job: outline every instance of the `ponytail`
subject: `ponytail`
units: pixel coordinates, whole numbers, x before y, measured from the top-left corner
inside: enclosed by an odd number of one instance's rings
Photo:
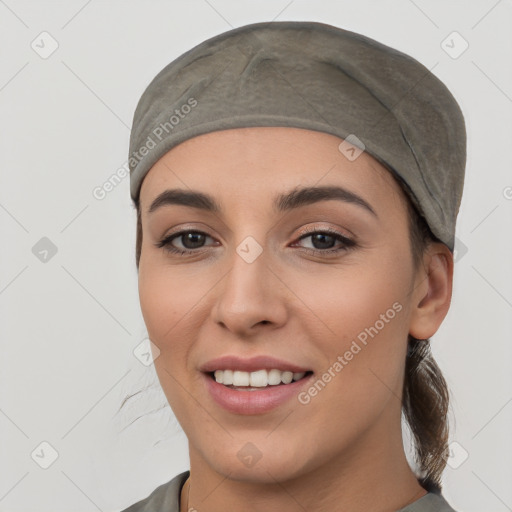
[[[419,482],[428,492],[441,493],[441,477],[446,464],[449,431],[447,418],[449,403],[449,395],[446,382],[439,367],[432,356],[429,340],[418,340],[409,336],[409,341],[405,369],[402,404],[403,413],[411,431],[415,444],[415,459],[421,474],[418,477]]]

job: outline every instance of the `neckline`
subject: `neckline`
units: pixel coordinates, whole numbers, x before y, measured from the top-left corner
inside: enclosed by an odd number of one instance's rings
[[[445,502],[445,501],[442,495],[425,489],[426,492],[427,493],[410,503],[404,507],[395,512],[415,512],[411,507],[417,507],[418,505],[422,505],[426,503],[435,503],[439,501]],[[190,470],[186,470],[175,477],[175,481],[176,479],[178,484],[176,487],[177,491],[175,499],[176,511],[179,512],[181,507],[181,496],[182,490],[186,482],[190,475]]]

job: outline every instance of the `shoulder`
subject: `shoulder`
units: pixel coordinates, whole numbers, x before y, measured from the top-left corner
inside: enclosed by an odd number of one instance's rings
[[[179,508],[180,492],[182,487],[191,472],[186,471],[174,477],[172,480],[157,487],[150,495],[127,508],[120,512],[179,512]]]
[[[442,495],[429,492],[420,498],[416,501],[397,511],[398,512],[456,512],[448,503]]]

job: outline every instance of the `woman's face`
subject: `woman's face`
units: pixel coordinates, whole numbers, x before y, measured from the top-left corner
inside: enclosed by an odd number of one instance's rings
[[[140,199],[143,235],[139,272],[140,304],[150,338],[160,352],[154,363],[166,397],[189,440],[192,467],[201,465],[234,479],[267,482],[300,476],[325,464],[349,464],[359,457],[373,458],[384,442],[398,442],[400,434],[401,390],[414,291],[417,281],[410,248],[406,202],[396,182],[388,171],[366,153],[339,151],[340,139],[329,134],[293,128],[259,127],[214,132],[190,139],[168,152],[148,173],[142,185]],[[268,386],[252,391],[216,384],[207,370],[307,370],[306,376],[294,383]],[[207,201],[164,201],[149,213],[150,205],[167,189],[206,194],[219,210],[212,212]],[[245,373],[236,374],[238,387],[247,386]],[[225,355],[240,359],[209,363]],[[337,192],[315,191],[324,187],[338,187]],[[250,360],[262,356],[280,361]],[[183,232],[192,232],[187,236],[170,236]],[[286,374],[271,373],[286,379]]]

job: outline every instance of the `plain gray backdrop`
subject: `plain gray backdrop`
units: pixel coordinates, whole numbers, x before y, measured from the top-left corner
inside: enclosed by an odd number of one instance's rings
[[[136,103],[151,79],[169,62],[203,40],[235,27],[259,21],[313,20],[359,32],[414,56],[443,80],[457,98],[467,119],[468,161],[464,195],[458,221],[454,292],[450,313],[432,341],[433,352],[448,382],[452,398],[450,417],[452,452],[444,477],[444,495],[456,510],[467,512],[504,512],[512,510],[512,371],[512,170],[512,5],[510,1],[372,0],[345,1],[125,0],[70,0],[52,1],[0,0],[0,121],[2,125],[0,141],[0,219],[2,239],[0,285],[1,330],[0,385],[0,512],[61,512],[118,511],[140,499],[188,467],[187,441],[168,406],[145,354],[146,333],[139,307],[135,261],[135,214],[129,198],[129,178],[125,178],[101,200],[93,192],[126,164],[131,122]],[[144,388],[120,412],[116,413],[124,397]]]

